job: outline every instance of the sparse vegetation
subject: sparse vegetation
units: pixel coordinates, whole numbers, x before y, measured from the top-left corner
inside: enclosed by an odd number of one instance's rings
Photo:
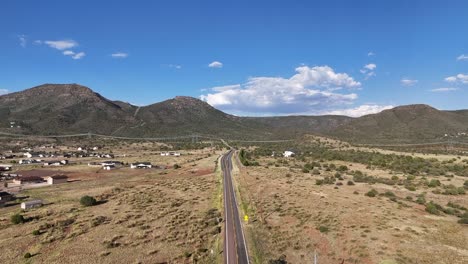
[[[87,195],[80,198],[80,204],[86,207],[91,206],[93,206],[97,204],[97,202],[95,198]]]

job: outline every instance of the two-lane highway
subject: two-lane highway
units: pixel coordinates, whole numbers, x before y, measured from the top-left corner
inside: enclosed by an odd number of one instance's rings
[[[224,263],[229,264],[249,264],[247,248],[238,209],[236,196],[232,181],[231,170],[232,172],[232,164],[231,159],[234,152],[231,150],[222,156],[221,161],[221,165],[223,173],[224,199],[225,222],[224,245]]]

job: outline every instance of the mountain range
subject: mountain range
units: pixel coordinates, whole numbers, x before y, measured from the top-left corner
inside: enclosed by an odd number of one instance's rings
[[[45,84],[22,91],[0,96],[0,132],[42,135],[85,133],[89,132],[107,135],[135,137],[165,137],[198,134],[220,137],[228,139],[246,139],[250,140],[269,139],[286,139],[293,138],[306,134],[317,134],[359,143],[404,143],[437,141],[445,138],[445,134],[450,135],[468,131],[468,110],[448,111],[441,111],[427,105],[413,105],[401,106],[378,113],[355,118],[334,115],[316,116],[239,117],[225,113],[196,98],[180,96],[162,102],[140,107],[121,101],[114,101],[107,99],[89,88],[78,84]]]

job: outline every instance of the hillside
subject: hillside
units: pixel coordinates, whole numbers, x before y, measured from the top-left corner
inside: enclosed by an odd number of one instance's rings
[[[365,143],[369,142],[388,143],[404,143],[425,142],[446,140],[444,134],[454,135],[460,132],[468,132],[468,111],[464,110],[456,111],[441,111],[427,105],[411,105],[395,107],[395,108],[383,111],[377,114],[368,115],[350,120],[349,122],[340,126],[335,130],[329,131],[329,135],[355,142]]]
[[[45,84],[27,90],[0,96],[0,118],[2,127],[9,127],[9,122],[14,122],[22,128],[9,132],[21,132],[39,134],[55,134],[83,132],[92,132],[109,134],[113,132],[117,127],[133,123],[134,119],[129,114],[129,109],[121,106],[105,98],[86,87],[76,84],[67,84],[63,85],[49,84]]]
[[[108,135],[136,137],[164,137],[200,134],[233,139],[291,139],[308,133],[334,137],[356,143],[408,143],[446,140],[445,134],[454,135],[460,132],[468,132],[468,110],[448,111],[441,111],[426,105],[414,105],[402,106],[358,118],[342,116],[292,116],[270,117],[239,117],[227,114],[196,98],[181,96],[161,102],[142,107],[135,106],[121,101],[111,101],[88,88],[77,84],[45,84],[27,90],[0,96],[0,132],[48,135],[49,134],[96,133]],[[10,129],[10,122],[15,122],[15,127]]]

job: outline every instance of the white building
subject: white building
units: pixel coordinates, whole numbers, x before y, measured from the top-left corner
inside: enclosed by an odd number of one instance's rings
[[[152,168],[152,164],[149,162],[135,162],[130,164],[130,168],[135,169],[145,169]]]
[[[55,184],[66,183],[68,182],[68,176],[64,175],[52,175],[54,176],[50,176],[46,177],[46,179],[47,183],[51,185]]]
[[[295,155],[295,153],[291,151],[284,151],[283,156],[284,157],[294,157]]]
[[[37,207],[41,207],[43,205],[43,201],[41,200],[31,200],[33,201],[29,201],[21,203],[21,207],[24,211],[25,210]]]

